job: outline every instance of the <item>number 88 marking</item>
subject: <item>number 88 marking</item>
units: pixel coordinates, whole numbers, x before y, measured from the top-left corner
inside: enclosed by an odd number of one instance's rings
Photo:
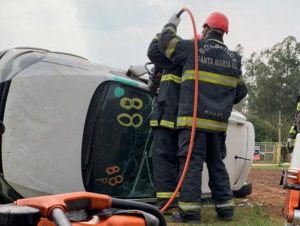
[[[108,184],[112,186],[114,186],[118,184],[121,184],[123,181],[123,177],[120,175],[119,175],[115,177],[111,177],[108,181]]]
[[[126,113],[122,113],[117,116],[117,117],[118,122],[123,126],[128,127],[132,126],[136,128],[140,127],[141,126],[143,122],[143,118],[142,115],[138,114],[139,113],[134,113],[132,116]],[[137,123],[136,121],[135,123],[135,119],[138,119]],[[129,121],[128,122],[124,121],[124,119]]]
[[[128,110],[129,110],[133,108],[138,110],[142,108],[143,106],[143,101],[139,98],[132,98],[132,99],[127,97],[123,97],[120,101],[120,106],[125,109]]]
[[[106,169],[106,173],[109,175],[114,174],[119,172],[120,170],[119,166],[110,166],[112,167],[107,167]]]

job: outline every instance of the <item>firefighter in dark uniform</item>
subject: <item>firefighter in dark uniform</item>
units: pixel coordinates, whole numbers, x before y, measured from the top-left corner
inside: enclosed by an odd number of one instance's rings
[[[296,122],[294,119],[288,135],[287,140],[287,146],[286,146],[289,153],[292,153],[293,151],[294,146],[297,133],[297,129]]]
[[[169,200],[177,186],[178,178],[178,165],[176,157],[178,150],[178,131],[175,129],[176,127],[179,93],[179,89],[181,81],[182,67],[178,66],[174,67],[174,64],[159,51],[158,44],[158,39],[160,34],[157,34],[150,44],[147,53],[148,57],[155,66],[155,70],[159,72],[158,68],[162,69],[162,74],[160,80],[158,95],[150,121],[150,125],[153,130],[153,141],[152,145],[153,155],[153,171],[156,194],[158,201],[158,207],[163,207],[165,203]],[[159,73],[154,73],[152,80],[152,84],[156,85],[159,75]],[[177,205],[175,201],[168,209],[172,212]]]
[[[242,79],[241,64],[241,57],[235,52],[229,50],[223,42],[223,34],[228,32],[228,19],[224,14],[218,13],[212,13],[207,19],[203,26],[202,39],[198,41],[199,47],[199,87],[197,123],[197,130],[194,143],[194,147],[188,171],[180,192],[179,203],[179,213],[173,216],[174,220],[183,222],[194,221],[199,222],[201,219],[200,209],[201,193],[201,179],[203,167],[203,163],[206,161],[209,175],[209,184],[218,218],[225,220],[231,220],[233,216],[234,206],[233,197],[228,174],[223,161],[226,156],[225,137],[228,122],[233,106],[245,97],[247,93],[247,89]],[[179,150],[177,154],[177,158],[179,162],[180,176],[183,169],[187,154],[192,124],[194,87],[194,48],[193,41],[181,39],[176,33],[177,26],[181,20],[175,15],[170,18],[168,22],[164,27],[158,40],[159,48],[173,64],[183,66],[183,71],[180,86],[180,91],[177,120],[176,125],[179,130],[178,142],[179,146]]]
[[[294,116],[293,122],[288,135],[287,144],[287,148],[290,154],[293,150],[297,133],[299,133],[300,125],[300,95],[298,95],[297,101],[296,112]]]

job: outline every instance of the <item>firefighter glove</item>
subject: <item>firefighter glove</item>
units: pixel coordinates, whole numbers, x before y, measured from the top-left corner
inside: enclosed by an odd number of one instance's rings
[[[178,18],[176,14],[175,14],[171,17],[170,18],[168,21],[168,23],[169,23],[173,24],[177,27],[180,22],[180,20],[181,20],[179,16]]]

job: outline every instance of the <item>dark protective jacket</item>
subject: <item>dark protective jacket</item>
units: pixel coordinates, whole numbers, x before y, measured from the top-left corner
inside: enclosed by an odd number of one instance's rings
[[[178,108],[179,93],[179,89],[181,81],[182,67],[180,66],[174,67],[174,65],[169,59],[165,57],[163,53],[159,51],[158,42],[159,34],[157,34],[150,44],[147,53],[148,57],[155,66],[163,69],[163,73],[160,82],[158,95],[157,100],[154,107],[154,111],[150,120],[150,126],[155,127],[160,126],[170,128],[172,129],[176,127],[177,114]]]
[[[297,133],[299,133],[300,123],[300,96],[298,96],[296,110],[296,112],[294,116],[293,122],[288,135],[287,147],[290,153],[291,151],[292,153],[294,146],[295,142]]]
[[[228,121],[234,104],[238,103],[247,93],[247,89],[242,80],[241,73],[241,57],[235,52],[228,49],[224,44],[221,35],[215,32],[211,32],[209,37],[198,41],[199,49],[199,57],[198,61],[199,67],[199,87],[198,104],[197,127],[200,131],[217,132],[226,132]],[[172,24],[167,24],[164,28],[159,39],[159,48],[165,55],[169,59],[176,65],[182,65],[183,70],[180,88],[180,92],[177,123],[177,127],[182,128],[189,128],[192,126],[194,87],[194,48],[193,41],[189,40],[184,40],[176,35],[176,26]]]
[[[297,100],[296,113],[295,113],[292,125],[288,135],[288,139],[289,138],[295,139],[298,132],[299,134],[300,130],[299,132],[300,124],[300,96],[298,96]]]

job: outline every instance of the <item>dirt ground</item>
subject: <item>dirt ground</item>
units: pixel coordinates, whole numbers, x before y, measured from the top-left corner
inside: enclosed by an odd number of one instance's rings
[[[286,192],[279,183],[281,174],[281,170],[277,169],[257,169],[253,168],[249,176],[249,181],[252,182],[253,190],[251,195],[247,197],[247,202],[251,204],[261,206],[267,210],[272,217],[283,218],[282,209],[284,205],[286,194]]]

